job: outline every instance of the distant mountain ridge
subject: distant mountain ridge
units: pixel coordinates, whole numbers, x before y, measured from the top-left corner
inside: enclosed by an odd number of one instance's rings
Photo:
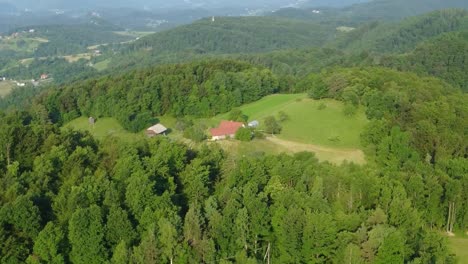
[[[287,8],[278,10],[271,15],[277,16],[298,19],[327,21],[330,22],[346,24],[356,24],[371,21],[385,21],[400,20],[407,17],[418,15],[441,9],[458,8],[468,9],[468,1],[464,0],[375,0],[373,1],[363,2],[340,8],[326,8],[319,9],[320,13],[314,12],[315,8],[307,8],[307,5],[302,8]]]

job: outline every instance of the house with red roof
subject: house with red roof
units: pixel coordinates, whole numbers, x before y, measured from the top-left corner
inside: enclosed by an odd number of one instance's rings
[[[212,135],[212,140],[222,140],[228,138],[233,138],[238,130],[243,127],[244,127],[244,124],[240,122],[228,121],[221,121],[220,125],[216,128],[210,129],[211,137]]]

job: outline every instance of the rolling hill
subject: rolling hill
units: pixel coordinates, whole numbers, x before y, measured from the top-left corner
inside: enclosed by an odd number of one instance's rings
[[[336,42],[336,48],[351,51],[360,51],[364,50],[382,53],[401,53],[409,51],[415,48],[419,43],[447,32],[452,32],[466,30],[468,29],[468,10],[458,9],[450,9],[436,11],[423,15],[408,18],[400,22],[394,23],[375,22],[367,24],[355,30],[348,33],[344,33]]]
[[[332,23],[352,25],[373,21],[397,21],[411,16],[415,16],[441,9],[456,8],[468,8],[468,2],[464,0],[374,0],[343,7],[341,8],[332,8],[325,6],[318,8],[315,5],[314,8],[288,8],[280,9],[272,13],[273,16],[307,20],[320,20],[328,23]],[[313,11],[319,8],[320,15]]]
[[[214,22],[210,19],[204,19],[191,24],[148,36],[122,48],[118,58],[114,59],[114,65],[119,65],[118,61],[126,65],[133,64],[143,64],[149,60],[148,64],[166,56],[171,58],[179,56],[187,57],[186,53],[194,55],[250,53],[264,52],[282,49],[315,46],[320,46],[333,37],[334,31],[332,27],[302,21],[269,17],[216,17]]]

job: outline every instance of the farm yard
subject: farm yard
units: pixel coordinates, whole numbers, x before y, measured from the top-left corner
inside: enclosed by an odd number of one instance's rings
[[[344,115],[343,110],[344,105],[338,101],[330,100],[322,100],[318,101],[310,99],[304,94],[285,94],[268,96],[256,102],[240,107],[241,111],[248,116],[250,120],[259,120],[260,124],[259,130],[262,131],[262,123],[264,118],[271,115],[276,115],[281,111],[287,114],[289,118],[280,124],[283,128],[281,134],[273,136],[267,135],[266,139],[255,139],[250,142],[243,142],[235,140],[225,140],[209,144],[220,144],[224,149],[237,156],[254,155],[261,153],[271,154],[304,152],[302,151],[314,152],[319,160],[340,164],[345,160],[359,164],[365,163],[364,153],[360,149],[359,136],[367,122],[363,111],[359,111],[355,116],[349,117]],[[88,122],[88,118],[82,117],[67,124],[64,128],[72,128],[80,130],[87,130],[97,138],[102,139],[110,135],[126,140],[143,137],[143,133],[134,134],[124,130],[120,124],[113,118],[105,118],[99,119],[93,128]],[[207,129],[218,125],[220,121],[228,119],[229,113],[206,119],[193,119],[194,123],[200,124]],[[198,144],[184,138],[181,132],[171,129],[170,138],[183,141],[196,148]],[[174,128],[178,119],[172,117],[164,116],[159,118],[160,122],[169,128]]]

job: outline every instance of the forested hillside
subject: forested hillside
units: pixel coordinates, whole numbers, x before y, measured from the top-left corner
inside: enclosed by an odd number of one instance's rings
[[[67,55],[87,52],[89,46],[93,46],[98,44],[117,43],[130,40],[133,37],[117,34],[114,31],[120,30],[120,28],[108,24],[104,21],[93,21],[93,24],[73,25],[51,25],[35,27],[33,36],[40,37],[48,40],[48,42],[41,44],[35,52],[33,56],[40,57],[56,56],[63,55]],[[22,31],[18,29],[14,31]]]
[[[134,113],[133,118],[146,113],[148,117],[161,114],[184,115],[191,114],[208,115],[229,110],[229,106],[249,101],[282,89],[273,73],[244,63],[229,61],[216,61],[163,67],[81,83],[46,92],[33,103],[29,111],[15,111],[1,114],[0,141],[0,235],[5,242],[0,245],[1,262],[12,263],[104,263],[258,263],[267,258],[274,263],[343,263],[349,261],[360,263],[452,263],[454,259],[447,247],[446,239],[441,235],[443,230],[451,232],[464,231],[468,225],[468,174],[466,129],[468,119],[467,96],[444,82],[381,68],[353,68],[329,70],[303,78],[296,88],[307,90],[312,98],[334,98],[350,105],[365,107],[370,122],[362,136],[368,160],[367,165],[344,164],[339,166],[318,162],[312,153],[278,156],[260,155],[235,158],[215,145],[204,145],[194,148],[163,138],[137,140],[129,144],[112,137],[98,142],[88,134],[60,129],[61,123],[80,114],[101,116]],[[120,119],[123,124],[134,121]]]
[[[173,62],[177,58],[181,59],[191,55],[202,55],[264,52],[281,49],[320,46],[333,37],[334,31],[333,27],[295,20],[264,17],[217,17],[214,22],[210,19],[204,19],[191,24],[145,37],[123,48],[118,57],[114,57],[113,61],[121,65],[149,64],[153,61]]]
[[[449,82],[456,86],[461,87],[465,92],[468,91],[468,78],[467,74],[468,70],[466,62],[468,61],[468,31],[460,32],[448,33],[429,40],[422,43],[413,51],[407,54],[394,56],[388,56],[381,59],[381,65],[394,68],[405,71],[410,71],[418,73],[422,73],[436,76]]]
[[[322,7],[314,4],[312,8],[288,8],[280,9],[272,14],[275,16],[297,19],[320,21],[330,23],[338,23],[352,25],[373,21],[397,21],[408,17],[415,16],[441,9],[459,8],[464,9],[468,8],[468,3],[463,0],[377,0],[373,1],[368,1],[341,8],[336,8]],[[322,12],[319,14],[312,11],[317,9]]]
[[[397,23],[373,22],[360,27],[353,31],[343,34],[336,42],[336,47],[350,51],[372,51],[382,53],[399,53],[411,51],[421,42],[448,32],[464,31],[468,30],[468,11],[461,9],[450,9],[437,11],[420,16],[409,18]]]

